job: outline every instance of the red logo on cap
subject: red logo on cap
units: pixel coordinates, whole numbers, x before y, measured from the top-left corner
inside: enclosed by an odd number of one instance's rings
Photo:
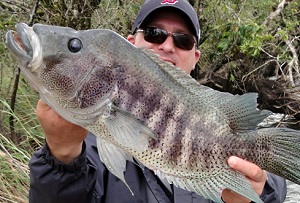
[[[178,2],[177,0],[164,0],[160,3],[163,4],[174,4]]]

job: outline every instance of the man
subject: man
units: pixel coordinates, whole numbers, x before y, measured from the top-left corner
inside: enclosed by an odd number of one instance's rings
[[[29,198],[31,203],[49,202],[58,203],[75,203],[79,202],[86,203],[121,203],[126,202],[131,203],[146,202],[150,203],[165,202],[206,203],[213,202],[193,193],[173,186],[160,179],[151,171],[143,166],[138,166],[138,163],[128,163],[125,175],[126,180],[135,195],[133,196],[124,183],[109,172],[98,157],[95,138],[82,128],[64,120],[41,100],[37,107],[37,115],[46,137],[46,143],[44,147],[33,155],[30,164],[31,173]],[[181,68],[188,74],[192,71],[200,57],[200,52],[197,48],[200,32],[198,18],[190,4],[185,0],[147,0],[142,6],[133,26],[132,35],[128,35],[128,40],[135,46],[154,50],[162,60],[168,61]],[[286,185],[283,179],[268,173],[253,164],[236,157],[229,157],[228,162],[229,166],[245,175],[251,183],[253,188],[265,202],[276,203],[283,202],[286,194]],[[242,203],[251,201],[229,190],[223,190],[222,195],[223,201],[229,203]]]

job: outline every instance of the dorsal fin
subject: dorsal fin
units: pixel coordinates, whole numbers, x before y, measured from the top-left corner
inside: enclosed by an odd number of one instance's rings
[[[247,93],[243,95],[233,95],[229,93],[217,91],[211,88],[204,86],[200,84],[183,70],[177,67],[170,63],[163,61],[155,54],[153,50],[141,49],[156,62],[162,71],[166,73],[172,81],[181,86],[186,90],[191,93],[191,96],[194,97],[195,103],[204,102],[212,108],[216,108],[224,114],[231,129],[235,132],[242,130],[251,129],[255,129],[260,122],[270,114],[270,112],[265,110],[261,111],[257,109],[257,93]]]

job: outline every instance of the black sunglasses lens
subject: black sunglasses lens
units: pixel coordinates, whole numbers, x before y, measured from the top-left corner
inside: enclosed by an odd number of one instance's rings
[[[195,43],[195,41],[193,37],[189,35],[176,33],[172,35],[175,37],[173,37],[175,46],[181,49],[186,50],[191,50],[193,47]]]
[[[150,27],[144,29],[144,39],[148,42],[157,44],[161,44],[164,43],[169,34],[168,33],[168,32],[162,29]],[[189,35],[185,34],[178,33],[174,33],[172,34],[175,46],[181,49],[186,50],[191,50],[193,47],[195,43],[195,41],[193,37]]]
[[[168,33],[164,30],[156,28],[153,28],[149,27],[144,30],[144,39],[149,42],[151,43],[162,44],[166,39],[168,35]]]

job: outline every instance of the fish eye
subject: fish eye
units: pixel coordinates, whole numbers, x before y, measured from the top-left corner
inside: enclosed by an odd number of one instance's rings
[[[82,47],[82,44],[80,40],[76,38],[72,38],[74,39],[70,39],[68,43],[68,48],[71,52],[76,53],[80,51]]]

